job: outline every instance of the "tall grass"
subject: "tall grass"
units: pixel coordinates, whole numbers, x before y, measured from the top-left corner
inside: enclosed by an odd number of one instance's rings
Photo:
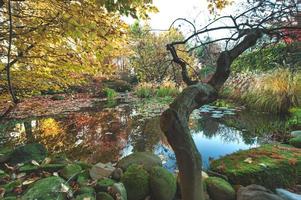
[[[153,84],[146,83],[142,83],[138,85],[135,90],[135,94],[140,98],[149,98],[153,96],[155,92],[155,88],[154,88]]]
[[[287,69],[277,69],[264,74],[253,74],[250,79],[249,75],[247,79],[239,81],[233,81],[228,84],[224,91],[224,95],[241,101],[251,108],[255,108],[264,111],[279,113],[287,113],[290,108],[296,106],[300,105],[301,101],[301,72],[294,73]]]
[[[178,88],[173,83],[169,82],[165,82],[158,86],[154,84],[146,83],[142,83],[137,86],[135,90],[135,94],[139,97],[141,98],[160,97],[175,97],[179,92]]]

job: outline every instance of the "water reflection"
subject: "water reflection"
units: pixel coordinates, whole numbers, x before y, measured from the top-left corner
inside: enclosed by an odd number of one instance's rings
[[[160,156],[163,161],[165,167],[172,171],[176,168],[176,159],[166,139],[159,126],[159,112],[155,115],[139,115],[140,111],[135,106],[127,105],[120,105],[114,108],[107,108],[100,111],[79,112],[66,115],[33,119],[17,120],[10,120],[5,122],[0,125],[0,147],[4,145],[15,145],[28,142],[39,142],[45,145],[49,152],[54,153],[65,152],[71,159],[84,160],[92,163],[101,162],[115,162],[121,157],[137,151],[153,151]],[[247,116],[243,113],[219,119],[213,118],[206,114],[201,114],[197,111],[193,113],[190,122],[190,126],[193,138],[199,151],[202,153],[204,167],[209,166],[209,160],[242,149],[247,149],[258,145],[265,142],[270,132],[269,128],[276,128],[279,126],[273,126],[269,127],[266,125],[275,123],[275,119],[265,118],[261,115],[247,112]]]

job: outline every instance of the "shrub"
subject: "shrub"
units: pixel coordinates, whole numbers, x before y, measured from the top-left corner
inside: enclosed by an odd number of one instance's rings
[[[131,85],[125,81],[121,80],[107,80],[103,81],[104,86],[108,88],[112,89],[118,92],[123,92],[130,91],[131,89]]]
[[[117,95],[116,91],[114,89],[106,88],[105,87],[104,92],[108,100],[109,101],[113,101]]]

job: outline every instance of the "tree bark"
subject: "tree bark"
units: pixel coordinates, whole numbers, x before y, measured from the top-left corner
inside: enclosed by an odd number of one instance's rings
[[[7,60],[6,71],[7,81],[8,89],[13,101],[15,104],[18,103],[18,100],[16,96],[12,85],[10,73],[11,63],[11,56],[12,38],[13,33],[12,26],[13,26],[12,19],[12,15],[11,0],[8,1],[8,5],[9,23],[9,34],[8,47]]]
[[[218,58],[217,63],[216,71],[208,83],[196,83],[196,81],[191,80],[186,69],[186,63],[177,56],[174,46],[167,44],[167,48],[171,53],[173,57],[173,61],[180,65],[182,69],[183,80],[188,86],[176,98],[167,110],[162,113],[160,120],[160,127],[166,136],[168,141],[175,153],[179,170],[180,181],[182,200],[204,200],[202,181],[201,173],[202,169],[202,160],[200,155],[191,136],[189,128],[189,117],[192,111],[200,107],[205,104],[211,103],[217,99],[219,90],[230,75],[230,67],[233,61],[247,49],[256,44],[257,41],[262,35],[260,30],[253,30],[248,33],[240,43],[231,50],[222,52]]]

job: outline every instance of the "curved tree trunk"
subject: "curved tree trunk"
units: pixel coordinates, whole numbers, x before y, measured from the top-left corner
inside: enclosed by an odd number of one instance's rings
[[[251,46],[255,45],[257,40],[262,36],[261,31],[257,30],[251,30],[242,41],[231,50],[222,52],[218,58],[216,71],[208,83],[199,83],[190,79],[188,75],[185,62],[177,56],[175,48],[172,44],[167,45],[167,48],[171,53],[173,57],[173,61],[180,65],[184,82],[189,86],[180,93],[167,110],[161,115],[160,124],[162,130],[166,136],[168,141],[175,153],[179,170],[180,181],[182,200],[204,200],[201,172],[202,170],[202,162],[201,157],[191,136],[188,124],[189,124],[189,116],[193,110],[216,100],[218,96],[218,91],[222,86],[229,76],[231,63],[236,58]]]

